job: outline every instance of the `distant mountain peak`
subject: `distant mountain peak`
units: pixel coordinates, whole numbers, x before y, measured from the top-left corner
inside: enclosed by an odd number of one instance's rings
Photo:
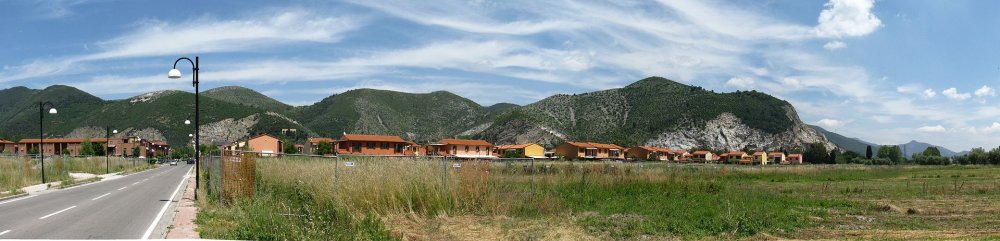
[[[183,91],[175,90],[162,90],[156,91],[146,93],[136,96],[130,98],[127,100],[131,103],[136,103],[151,102],[163,96],[177,93],[181,93]]]

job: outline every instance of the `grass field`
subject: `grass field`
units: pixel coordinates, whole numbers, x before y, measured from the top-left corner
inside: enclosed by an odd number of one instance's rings
[[[111,157],[109,160],[110,165],[108,168],[104,157],[47,157],[45,168],[46,181],[50,182],[68,180],[70,172],[76,172],[98,174],[105,174],[107,168],[112,172],[133,172],[147,169],[151,167],[142,160],[135,161],[130,159]],[[29,160],[23,157],[5,156],[0,156],[0,191],[8,192],[10,194],[15,194],[14,190],[27,186],[41,183],[41,166],[39,161],[35,160]]]
[[[534,176],[526,162],[462,162],[460,168],[440,160],[368,158],[341,159],[336,166],[334,159],[279,158],[259,158],[257,162],[256,180],[257,188],[254,196],[224,203],[200,200],[203,209],[197,220],[202,237],[212,238],[266,240],[373,240],[396,239],[419,240],[527,240],[692,239],[792,238],[797,239],[961,239],[1000,238],[1000,200],[1000,168],[983,166],[941,167],[900,166],[830,166],[824,165],[752,167],[721,165],[685,165],[658,163],[562,162],[536,163]]]

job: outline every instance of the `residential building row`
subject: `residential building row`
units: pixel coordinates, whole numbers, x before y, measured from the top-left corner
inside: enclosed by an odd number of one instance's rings
[[[7,154],[27,155],[35,151],[39,151],[46,155],[65,155],[76,156],[82,154],[81,150],[84,142],[89,142],[103,146],[107,154],[112,156],[135,157],[139,157],[143,158],[156,156],[160,156],[169,154],[170,146],[167,142],[159,140],[148,140],[137,137],[125,137],[121,138],[45,138],[44,140],[36,139],[22,139],[15,143],[11,141],[0,139],[0,153]]]
[[[540,159],[549,159],[562,158],[570,160],[646,160],[667,161],[683,163],[726,163],[752,165],[785,164],[802,164],[802,154],[786,154],[782,152],[769,152],[759,151],[749,152],[735,151],[717,154],[707,150],[698,150],[691,152],[684,150],[673,150],[659,147],[641,146],[626,148],[614,144],[567,141],[548,151],[543,146],[533,143],[494,145],[484,140],[446,139],[422,145],[394,136],[354,134],[344,134],[340,139],[325,138],[308,138],[304,144],[296,145],[297,153],[313,155],[322,154],[334,155],[387,156],[444,156],[465,159],[492,159],[506,157],[518,157]],[[262,134],[250,138],[244,141],[224,148],[232,150],[238,149],[254,151],[263,156],[271,156],[287,153],[282,149],[285,145],[279,138],[266,134]],[[321,143],[328,143],[331,149],[325,153],[320,150]]]

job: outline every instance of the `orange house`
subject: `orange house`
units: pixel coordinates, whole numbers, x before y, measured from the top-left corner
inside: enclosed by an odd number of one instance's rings
[[[2,139],[0,139],[0,154],[12,154],[17,152],[16,148],[16,144],[13,142]]]
[[[587,142],[575,142],[569,141],[560,145],[555,148],[555,153],[562,156],[567,159],[624,159],[624,148],[620,146],[612,144],[595,143]]]
[[[337,154],[357,155],[380,156],[411,156],[414,154],[406,150],[410,143],[397,136],[368,135],[354,134],[346,134],[337,142],[336,149]]]
[[[481,159],[494,159],[498,157],[492,155],[493,151],[493,145],[484,140],[473,140],[451,139],[443,139],[436,143],[429,144],[425,146],[425,153],[430,156],[450,156],[458,158]]]
[[[283,146],[283,142],[278,138],[268,134],[262,134],[251,138],[247,140],[246,144],[250,151],[257,152],[261,156],[275,156],[284,153]]]
[[[80,155],[80,149],[83,142],[87,139],[81,138],[46,138],[42,144],[38,139],[23,139],[18,142],[17,149],[26,154],[33,149],[38,149],[41,144],[41,149],[45,155],[59,155],[66,154],[71,156]],[[105,145],[107,139],[103,138],[89,138],[89,142]]]
[[[626,154],[630,157],[639,160],[651,160],[668,161],[673,159],[671,158],[675,155],[673,151],[668,149],[664,148],[645,146],[639,146],[637,147],[629,148],[625,150]]]
[[[716,160],[715,156],[712,152],[703,150],[699,150],[692,153],[692,161],[699,162],[712,162]]]
[[[322,142],[326,142],[331,144],[331,147],[335,142],[333,139],[329,138],[308,138],[303,150],[302,154],[315,155],[317,152],[318,148],[318,144]]]

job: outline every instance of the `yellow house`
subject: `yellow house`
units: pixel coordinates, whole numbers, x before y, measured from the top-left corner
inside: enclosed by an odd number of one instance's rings
[[[534,158],[546,158],[545,153],[545,148],[535,143],[524,143],[526,144],[503,145],[499,146],[496,150],[496,155],[502,157],[506,153],[510,151],[521,151],[525,157]]]
[[[700,150],[692,153],[692,160],[696,162],[704,162],[706,163],[711,162],[715,160],[714,155],[713,153],[709,151]]]
[[[744,152],[737,151],[733,151],[728,153],[727,158],[727,162],[730,163],[740,163],[744,158],[749,156]]]
[[[768,155],[767,153],[762,151],[757,151],[759,152],[754,152],[752,156],[752,159],[755,164],[766,165],[768,164]]]

